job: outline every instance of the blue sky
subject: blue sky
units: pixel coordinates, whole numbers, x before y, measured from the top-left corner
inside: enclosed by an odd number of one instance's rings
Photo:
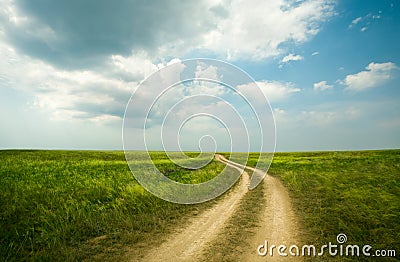
[[[189,58],[206,57],[224,60],[243,69],[253,77],[270,101],[276,122],[278,151],[334,150],[361,149],[400,148],[400,51],[400,1],[323,0],[307,1],[246,1],[224,0],[188,1],[152,1],[150,5],[144,1],[107,1],[0,0],[0,134],[0,148],[122,149],[121,131],[124,109],[133,91],[143,79],[169,63]]]

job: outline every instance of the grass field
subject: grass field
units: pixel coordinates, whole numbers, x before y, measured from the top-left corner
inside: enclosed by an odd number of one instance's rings
[[[270,169],[269,174],[280,178],[290,191],[294,205],[298,212],[305,231],[304,241],[310,244],[321,245],[329,242],[336,243],[336,234],[343,233],[347,234],[349,244],[370,245],[375,249],[396,249],[400,253],[400,150],[386,150],[384,151],[327,152],[293,153],[276,153]],[[253,154],[248,164],[254,166],[255,162],[251,159],[256,159],[257,155]],[[340,260],[345,258],[336,258]]]
[[[202,210],[211,204],[187,205],[173,204],[155,197],[146,191],[136,182],[127,165],[123,152],[65,151],[0,151],[0,260],[16,260],[31,258],[42,260],[76,260],[89,259],[96,255],[101,260],[122,255],[124,251],[124,244],[133,246],[137,243],[150,243],[171,230],[171,225],[184,223],[185,217]],[[194,183],[203,182],[214,177],[225,167],[218,162],[213,162],[204,169],[193,171],[179,167],[167,160],[165,154],[154,152],[150,154],[157,167],[172,179],[184,183]]]
[[[0,260],[24,260],[32,258],[39,260],[105,260],[123,256],[127,246],[134,246],[136,254],[140,254],[140,249],[152,245],[157,245],[162,237],[169,234],[175,225],[184,225],[188,216],[194,215],[210,206],[213,202],[195,205],[182,205],[166,202],[148,193],[134,179],[126,163],[123,152],[67,151],[0,151]],[[383,151],[287,153],[276,153],[269,173],[281,179],[289,190],[303,226],[303,241],[308,244],[336,243],[336,234],[346,233],[351,244],[370,244],[376,249],[396,249],[400,253],[400,150]],[[204,169],[194,172],[177,166],[170,162],[164,154],[153,152],[151,156],[155,160],[157,167],[174,180],[186,183],[198,183],[213,178],[225,167],[221,163],[213,162]],[[259,198],[262,188],[258,188],[246,196],[237,213],[229,223],[245,236],[255,226],[251,219],[258,209],[253,200]],[[228,239],[241,242],[242,236],[232,235]],[[255,165],[256,154],[252,154],[248,165]],[[221,242],[221,246],[229,247],[229,243]]]

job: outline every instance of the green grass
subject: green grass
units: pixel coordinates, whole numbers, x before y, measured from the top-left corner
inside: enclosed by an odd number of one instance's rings
[[[293,199],[293,203],[299,214],[305,231],[304,240],[310,244],[321,245],[329,242],[336,243],[336,234],[343,233],[347,234],[349,244],[370,245],[375,249],[396,249],[398,259],[400,251],[400,150],[387,150],[385,151],[332,152],[288,153],[276,153],[270,169],[269,174],[280,178],[288,188]],[[248,161],[249,165],[254,165],[254,161]]]
[[[161,200],[147,192],[136,182],[127,165],[123,152],[67,151],[28,151],[0,151],[0,260],[78,260],[91,259],[98,253],[108,253],[98,256],[99,260],[115,258],[123,255],[125,246],[141,246],[135,244],[148,243],[168,233],[174,224],[184,223],[185,216],[206,208],[210,203],[195,205],[180,205]],[[152,151],[151,155],[160,171],[165,172],[170,178],[183,183],[194,183],[203,182],[212,178],[224,168],[223,164],[212,162],[205,169],[194,171],[181,168],[166,160],[165,154]]]
[[[195,171],[191,171],[190,169],[186,169],[173,163],[168,157],[166,153],[162,152],[151,152],[151,158],[156,167],[165,175],[172,180],[182,183],[187,184],[196,184],[205,182],[210,180],[218,175],[222,171],[223,167],[219,161],[213,161],[208,164],[206,169],[199,169]],[[185,155],[195,159],[199,154],[195,152],[185,152]],[[188,162],[192,160],[184,160]],[[169,153],[173,155],[175,153]],[[201,159],[197,161],[205,160]]]
[[[212,204],[186,205],[173,204],[162,200],[148,193],[134,179],[121,152],[69,151],[0,151],[0,260],[113,260],[123,257],[127,247],[134,247],[134,255],[141,255],[141,250],[156,245],[178,225],[184,224],[189,216],[200,212]],[[289,190],[303,226],[305,243],[318,245],[330,242],[335,243],[337,233],[346,233],[351,244],[369,244],[378,249],[395,249],[400,253],[400,149],[386,151],[283,153],[276,153],[269,173],[280,178]],[[198,183],[211,179],[223,169],[224,165],[213,162],[204,169],[195,172],[173,165],[163,153],[151,152],[158,168],[174,180],[186,183]],[[252,206],[251,198],[261,192],[257,190],[245,198],[243,208]],[[252,154],[248,165],[254,165],[256,154]],[[231,231],[246,232],[247,227]]]

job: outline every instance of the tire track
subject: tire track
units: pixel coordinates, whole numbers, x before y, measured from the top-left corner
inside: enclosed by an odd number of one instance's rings
[[[201,260],[201,255],[205,247],[217,237],[220,232],[224,227],[225,222],[231,217],[242,198],[248,190],[249,180],[249,176],[247,172],[243,172],[238,186],[217,203],[210,209],[191,219],[188,227],[182,229],[168,239],[160,246],[155,249],[150,251],[143,261],[196,261]],[[236,169],[241,172],[243,169],[233,165],[227,164],[231,167]]]
[[[264,192],[264,198],[260,200],[260,209],[262,209],[262,217],[258,223],[259,226],[253,236],[243,240],[242,252],[237,255],[237,261],[303,261],[300,257],[287,256],[287,257],[278,256],[276,248],[272,257],[269,253],[265,256],[260,256],[257,252],[258,247],[268,241],[269,248],[273,245],[285,245],[288,247],[293,244],[298,244],[299,234],[299,230],[297,219],[293,210],[289,194],[287,190],[280,181],[280,180],[269,175],[265,175],[263,171],[239,164],[228,160],[221,155],[216,154],[215,159],[231,167],[243,172],[238,186],[212,207],[199,215],[191,218],[190,224],[169,237],[164,243],[150,251],[141,261],[202,261],[202,253],[213,241],[219,237],[225,237],[222,235],[226,222],[231,218],[243,197],[248,191],[248,187],[250,182],[250,178],[248,174],[244,169],[250,170],[260,176],[265,176],[263,183],[265,183]],[[284,252],[288,253],[288,249]]]
[[[280,245],[284,245],[288,248],[294,244],[299,245],[299,228],[298,221],[292,206],[290,197],[288,192],[280,180],[267,174],[266,175],[263,181],[264,185],[264,201],[260,201],[260,207],[263,211],[262,218],[255,234],[247,243],[248,247],[242,248],[245,250],[238,261],[264,261],[268,260],[275,261],[302,261],[302,257],[294,257],[289,254],[288,250],[283,251],[289,255],[287,256],[279,256],[277,252],[277,248],[273,249],[272,257],[270,254],[270,249],[272,245],[278,246]],[[245,168],[257,173],[258,176],[264,176],[263,171],[236,163],[228,160],[219,154],[218,159],[223,162],[230,163],[238,167]],[[264,256],[260,256],[257,252],[257,248],[261,245],[265,245],[266,240],[268,243],[268,253]],[[265,251],[265,249],[261,249],[261,251]]]

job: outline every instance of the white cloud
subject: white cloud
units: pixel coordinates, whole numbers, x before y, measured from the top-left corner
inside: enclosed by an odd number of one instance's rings
[[[352,21],[352,24],[356,24],[360,22],[362,19],[362,17],[359,17],[355,19]]]
[[[317,51],[315,53],[314,51],[311,55],[313,56],[321,54]]]
[[[360,109],[356,107],[352,106],[351,106],[345,110],[344,113],[344,114],[347,118],[347,119],[351,120],[359,118],[362,114]]]
[[[96,124],[101,125],[109,124],[110,125],[118,123],[120,123],[121,119],[120,117],[114,115],[104,114],[103,115],[99,115],[91,118],[88,120]]]
[[[286,110],[279,108],[274,108],[273,110],[274,118],[277,124],[286,123],[288,119],[287,120],[288,114],[286,111]]]
[[[195,77],[198,78],[203,78],[215,80],[219,80],[218,71],[216,66],[211,66],[213,65],[207,66],[205,63],[199,62],[196,68]]]
[[[334,15],[334,0],[306,0],[294,3],[284,0],[265,1],[261,0],[246,1],[236,0],[207,0],[175,4],[158,3],[152,8],[145,8],[145,3],[132,1],[111,4],[107,1],[101,1],[92,9],[93,15],[90,20],[81,12],[74,12],[75,3],[63,3],[64,9],[58,5],[37,4],[34,9],[29,5],[23,5],[11,0],[0,0],[5,11],[0,11],[1,29],[18,43],[19,48],[32,55],[59,65],[68,64],[72,67],[86,65],[97,65],[103,58],[114,54],[128,56],[131,50],[135,53],[143,50],[152,58],[169,57],[181,57],[193,50],[204,49],[228,60],[248,59],[260,60],[282,54],[285,50],[280,46],[285,43],[301,44],[309,40],[319,32],[322,23]],[[132,17],[136,17],[138,25],[130,26],[120,25],[121,21],[128,21]],[[35,49],[31,48],[31,42],[36,44]],[[75,27],[80,22],[81,27]],[[87,34],[90,30],[94,34]],[[103,25],[107,20],[107,26]]]
[[[357,26],[360,27],[360,31],[363,32],[365,32],[368,28],[368,27],[373,21],[381,18],[381,11],[379,11],[379,14],[375,15],[371,14],[373,13],[368,13],[367,15],[353,19],[351,23],[349,24],[348,28],[350,29]]]
[[[362,91],[371,88],[379,86],[384,84],[393,77],[393,70],[399,68],[395,64],[391,62],[381,63],[377,63],[371,62],[366,68],[366,70],[360,72],[355,74],[347,75],[343,81],[340,81],[341,84],[345,85],[348,90],[357,91]]]
[[[315,91],[323,91],[328,90],[333,88],[333,86],[332,85],[328,85],[327,82],[328,81],[322,81],[317,83],[316,84],[315,82],[313,86]]]
[[[200,95],[204,95],[204,94],[212,96],[220,96],[227,92],[226,87],[223,86],[212,82],[198,81],[194,81],[192,84],[191,88],[187,89],[186,92],[188,96]]]
[[[112,55],[109,62],[111,67],[109,68],[113,70],[111,73],[127,81],[136,81],[146,77],[157,70],[159,67],[154,64],[147,58],[145,53],[143,51],[138,53],[125,57],[121,55]]]
[[[146,38],[137,46],[133,42],[129,47],[130,38],[124,38],[126,28],[118,25],[119,18],[115,19],[113,12],[107,14],[113,24],[110,28],[122,29],[122,32],[109,32],[113,44],[109,46],[96,38],[100,34],[93,34],[93,39],[70,24],[69,16],[87,21],[74,12],[65,14],[61,11],[60,16],[51,16],[37,9],[30,11],[11,0],[0,0],[5,7],[0,10],[0,86],[14,88],[33,97],[32,106],[51,112],[54,119],[82,119],[96,122],[111,121],[121,117],[128,99],[135,88],[144,78],[167,64],[181,61],[176,59],[158,64],[153,61],[163,61],[165,56],[184,55],[193,50],[204,49],[224,58],[231,59],[261,60],[286,53],[281,46],[285,43],[301,44],[309,40],[319,32],[321,24],[335,14],[332,0],[307,0],[291,5],[286,0],[268,1],[256,0],[252,3],[236,0],[209,0],[199,3],[195,16],[185,13],[172,19],[169,13],[168,23],[160,27],[154,25],[152,30],[143,27]],[[258,82],[262,91],[273,103],[301,90],[288,83],[262,81]],[[221,77],[215,68],[202,68],[199,64],[196,77]],[[183,26],[175,35],[152,33],[172,27],[170,25]],[[52,18],[72,32],[65,32],[60,28],[49,27]],[[284,63],[303,59],[300,55],[290,54],[283,59]],[[96,25],[96,30],[103,30],[100,25]],[[75,44],[82,44],[81,48],[75,48]],[[215,88],[214,92],[220,94],[221,90]],[[155,20],[148,16],[144,21]],[[55,11],[60,12],[58,7],[54,4]],[[74,39],[81,39],[77,43]],[[150,13],[154,15],[153,9]]]
[[[299,61],[305,59],[300,55],[288,54],[290,55],[287,55],[284,57],[283,58],[281,61],[282,63],[286,63],[292,61]]]
[[[281,44],[289,41],[297,44],[305,42],[318,33],[322,23],[334,15],[332,1],[327,0],[307,1],[303,1],[293,6],[288,5],[288,2],[284,0],[266,1],[262,0],[256,0],[251,2],[234,0],[224,4],[229,15],[224,19],[220,20],[215,29],[204,36],[205,42],[201,47],[211,50],[226,57],[229,60],[246,59],[259,60],[278,55],[285,51],[280,48]]]
[[[306,110],[301,110],[300,112],[296,110],[287,110],[280,108],[274,108],[274,115],[278,125],[281,124],[286,126],[290,126],[292,129],[308,127],[320,127],[318,128],[328,127],[336,124],[350,122],[362,116],[362,112],[359,107],[341,104],[340,106],[337,104],[322,107],[318,107],[310,108]]]
[[[333,124],[334,122],[338,121],[339,117],[338,113],[334,111],[302,111],[299,117],[300,121],[308,125],[324,126]]]
[[[363,18],[362,17],[358,17],[353,20],[352,21],[350,25],[349,24],[349,28],[351,28],[355,25],[362,21]]]
[[[94,70],[69,71],[58,69],[40,60],[19,54],[11,47],[0,42],[0,85],[10,88],[14,88],[26,94],[33,96],[32,106],[51,112],[53,119],[61,120],[70,119],[88,119],[97,123],[113,121],[117,118],[121,119],[126,103],[137,84],[149,73],[158,68],[145,58],[139,56],[133,57],[111,56],[107,67]]]
[[[292,86],[294,85],[290,83],[283,83],[276,81],[257,81],[259,82],[241,85],[236,88],[246,96],[254,100],[254,101],[258,101],[262,99],[262,97],[259,97],[259,93],[257,89],[257,85],[261,90],[262,92],[267,98],[271,103],[276,102],[283,100],[293,94],[302,91],[298,88]]]

